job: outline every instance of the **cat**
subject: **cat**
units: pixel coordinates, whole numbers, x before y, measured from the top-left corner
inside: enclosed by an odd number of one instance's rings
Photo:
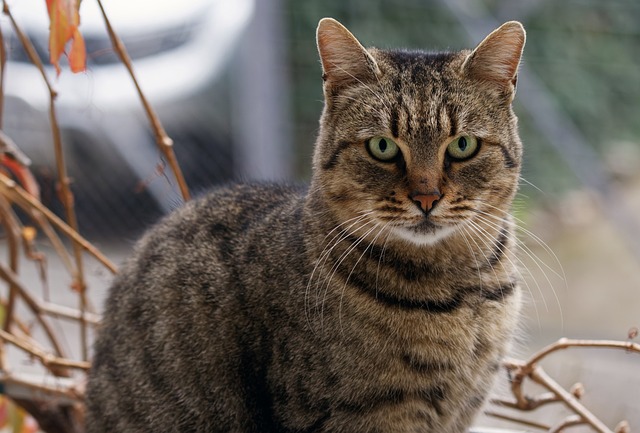
[[[515,261],[514,222],[509,213],[518,183],[523,151],[512,106],[526,33],[519,22],[507,22],[489,35],[473,50],[437,53],[366,48],[340,23],[327,17],[318,24],[317,41],[323,73],[324,106],[313,161],[310,187],[261,183],[237,184],[216,189],[167,217],[142,238],[110,290],[87,387],[86,432],[230,432],[459,433],[466,430],[485,401],[518,322],[521,293]]]

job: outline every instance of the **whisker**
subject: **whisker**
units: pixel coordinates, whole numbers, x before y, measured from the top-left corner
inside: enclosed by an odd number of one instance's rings
[[[382,247],[381,253],[379,258],[376,272],[375,289],[376,295],[378,291],[378,281],[381,263],[385,255],[386,251],[386,247],[389,239],[392,233],[393,233],[391,229],[395,226],[391,223],[394,223],[394,220],[390,220],[385,226],[385,227],[390,226],[390,230],[389,230]]]
[[[313,331],[310,318],[311,308],[309,297],[310,299],[311,286],[316,272],[319,266],[323,266],[334,248],[341,242],[348,237],[350,233],[349,230],[363,220],[368,218],[374,211],[368,211],[363,214],[345,221],[338,225],[325,236],[324,240],[326,240],[329,235],[349,222],[353,221],[347,228],[343,229],[328,242],[326,244],[317,259],[309,279],[305,293],[305,314],[307,319],[307,323]],[[315,304],[317,309],[318,304],[317,300]],[[316,290],[316,294],[319,294],[318,290]]]
[[[477,258],[466,236],[470,236],[466,228],[462,225],[458,227],[463,231],[461,233],[466,244],[476,264],[476,268],[481,287],[482,289],[482,279],[480,270],[480,266]]]
[[[329,272],[330,276],[325,277],[324,281],[320,287],[320,291],[323,291],[323,295],[320,310],[320,318],[321,326],[322,328],[324,313],[324,309],[331,282],[339,267],[346,258],[365,238],[372,231],[381,223],[376,223],[372,229],[367,229],[367,232],[357,238],[338,259]],[[375,220],[370,220],[357,229],[361,230]]]
[[[515,225],[516,229],[522,231],[526,235],[530,237],[548,253],[553,256],[556,262],[560,268],[561,274],[560,274],[554,269],[543,261],[540,260],[541,263],[557,276],[565,282],[565,286],[567,285],[565,272],[561,262],[553,250],[541,239],[532,232],[525,228],[519,225]],[[508,222],[507,220],[489,213],[478,210],[476,212],[491,218],[500,222]],[[529,246],[520,240],[516,238],[520,245],[533,253]],[[513,219],[523,224],[525,223],[515,217]]]
[[[357,266],[369,249],[375,243],[378,238],[382,233],[386,227],[388,227],[389,223],[385,223],[364,250],[356,261],[348,275],[343,286],[341,293],[339,304],[339,309],[338,314],[340,329],[343,335],[342,318],[342,308],[344,293],[346,289],[348,282]],[[367,234],[367,235],[377,228],[381,224],[376,224]]]
[[[519,267],[515,265],[511,259],[507,256],[506,257],[507,259],[518,274],[520,276],[520,280],[523,282],[532,298],[535,299],[532,292],[531,287],[526,279],[521,272]],[[531,277],[536,285],[544,301],[544,296],[539,286],[537,281],[529,269],[522,261],[519,257],[515,256],[513,257],[524,267]],[[541,322],[539,313],[538,308],[535,302],[533,302],[534,309],[536,316],[539,328],[541,329]],[[481,230],[482,228],[472,221],[468,221],[472,226],[474,225],[479,228],[477,230]],[[506,270],[503,263],[500,262],[501,266]],[[479,234],[482,232],[476,232]]]
[[[521,180],[541,193],[546,195],[546,193],[541,189],[531,182],[526,179],[522,176],[519,176],[520,181]]]
[[[524,248],[521,249],[535,264],[542,273],[548,284],[553,294],[557,304],[559,308],[560,314],[561,328],[565,327],[564,326],[564,321],[561,303],[557,294],[547,274],[544,270],[540,264],[541,261],[544,264],[539,257],[534,254],[530,252],[529,248],[523,243],[516,238],[516,239]],[[534,278],[539,291],[546,311],[549,312],[549,308],[543,293],[540,286]],[[483,221],[487,224],[499,229],[501,226],[493,222],[488,220],[482,216],[478,214],[477,218]],[[520,263],[524,264],[520,259]],[[530,271],[530,275],[533,276]]]

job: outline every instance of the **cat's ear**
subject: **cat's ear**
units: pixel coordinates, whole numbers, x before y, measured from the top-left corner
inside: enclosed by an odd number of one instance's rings
[[[473,78],[496,84],[509,91],[515,93],[517,78],[517,73],[523,50],[525,44],[526,34],[522,24],[516,21],[511,21],[504,24],[487,36],[473,51],[465,60],[462,67],[465,74]]]
[[[379,72],[378,65],[372,56],[344,26],[332,18],[322,18],[319,23],[316,36],[318,49],[323,70],[323,79],[326,85],[333,88],[340,88],[358,82],[364,82],[374,78]]]

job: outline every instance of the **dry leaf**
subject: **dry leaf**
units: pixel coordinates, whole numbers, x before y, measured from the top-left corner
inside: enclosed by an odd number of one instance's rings
[[[35,178],[29,169],[19,161],[10,153],[2,153],[0,156],[0,170],[3,170],[5,174],[17,181],[24,189],[34,197],[38,199],[40,198],[40,192],[38,184]]]
[[[68,55],[70,65],[72,72],[83,72],[86,68],[86,53],[84,40],[78,29],[80,23],[79,10],[80,0],[46,0],[50,21],[50,35],[49,39],[50,61],[55,67],[58,75],[61,73],[59,62],[60,57],[65,51],[66,44],[71,40],[71,49]]]

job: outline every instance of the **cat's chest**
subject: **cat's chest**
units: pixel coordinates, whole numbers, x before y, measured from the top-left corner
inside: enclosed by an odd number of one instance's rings
[[[458,298],[442,297],[437,301],[418,303],[395,303],[383,301],[357,291],[343,294],[338,313],[338,331],[345,340],[345,351],[352,360],[360,359],[358,367],[364,371],[374,365],[379,376],[377,380],[392,387],[398,384],[412,388],[423,389],[434,386],[433,379],[460,383],[466,381],[468,386],[490,374],[506,351],[511,333],[516,325],[519,307],[519,291],[517,287],[505,298],[488,299],[482,292],[463,294]]]

